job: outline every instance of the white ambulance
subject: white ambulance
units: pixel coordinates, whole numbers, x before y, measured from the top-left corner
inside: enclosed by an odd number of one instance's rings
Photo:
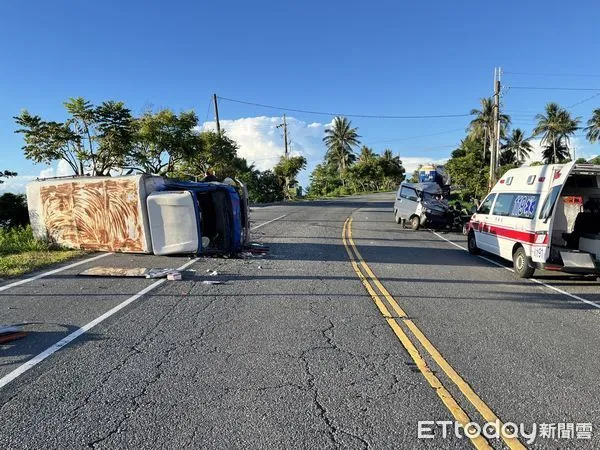
[[[509,170],[499,181],[482,203],[467,226],[468,246],[470,254],[477,254],[482,250],[512,261],[516,275],[525,279],[532,276],[536,268],[582,274],[600,274],[600,165],[569,163],[528,167]]]

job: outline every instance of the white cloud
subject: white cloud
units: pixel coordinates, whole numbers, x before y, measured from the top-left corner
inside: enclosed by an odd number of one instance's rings
[[[9,178],[3,178],[4,183],[0,184],[0,194],[8,192],[17,193],[25,193],[25,187],[28,183],[36,178],[35,176],[16,176]]]
[[[0,184],[0,193],[8,192],[17,193],[24,193],[27,184],[32,181],[38,178],[48,178],[73,175],[74,173],[66,161],[60,160],[55,167],[51,166],[46,167],[40,171],[39,175],[20,175],[13,177],[3,179],[4,183]]]
[[[65,176],[69,176],[74,174],[74,172],[67,162],[63,160],[59,160],[55,168],[51,166],[41,170],[40,175],[39,173],[39,178],[48,178]]]
[[[224,120],[220,122],[222,130],[226,130],[228,136],[237,142],[240,148],[238,153],[261,170],[271,169],[278,161],[280,157],[284,153],[283,140],[283,130],[276,127],[283,122],[282,117],[272,117],[260,116],[243,118],[235,120]],[[297,154],[305,156],[308,162],[306,170],[300,174],[299,179],[301,185],[308,186],[310,174],[316,165],[322,162],[325,154],[325,147],[322,141],[324,130],[331,126],[332,122],[328,123],[322,123],[316,122],[308,123],[292,117],[287,117],[291,154]],[[429,163],[444,164],[448,158],[440,158],[434,159],[416,156],[407,156],[402,155],[401,159],[406,170],[407,177],[411,175],[420,165]],[[216,130],[215,121],[206,122],[201,126],[202,130]]]
[[[283,129],[276,127],[282,123],[282,117],[272,117],[260,116],[220,121],[221,128],[226,131],[227,135],[239,145],[238,155],[255,164],[256,169],[264,170],[270,169],[277,163],[284,152]],[[292,155],[304,155],[308,161],[306,170],[302,172],[299,178],[300,185],[308,186],[308,177],[315,165],[322,161],[325,151],[325,147],[322,141],[324,130],[330,125],[316,122],[308,123],[292,117],[287,117],[288,129],[288,138],[290,142],[289,150]],[[206,122],[202,125],[201,130],[216,130],[216,122]]]
[[[575,156],[576,159],[581,158],[585,158],[588,160],[598,155],[598,149],[594,147],[586,141],[576,137],[570,139],[570,145],[571,157]],[[541,143],[541,139],[533,139],[529,141],[532,145],[533,149],[531,153],[525,159],[525,164],[527,164],[538,161],[543,161],[543,148]]]

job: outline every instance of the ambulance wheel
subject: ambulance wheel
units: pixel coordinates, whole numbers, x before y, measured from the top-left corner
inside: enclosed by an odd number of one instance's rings
[[[468,236],[468,240],[467,245],[468,243],[468,250],[470,254],[475,255],[479,254],[480,250],[477,246],[476,240],[474,232],[470,232]]]
[[[530,266],[529,259],[527,256],[523,247],[519,247],[515,252],[513,256],[513,265],[515,273],[519,278],[530,278],[533,274],[536,269]]]
[[[420,225],[420,218],[418,216],[414,216],[409,219],[410,227],[410,228],[415,231],[419,229]]]

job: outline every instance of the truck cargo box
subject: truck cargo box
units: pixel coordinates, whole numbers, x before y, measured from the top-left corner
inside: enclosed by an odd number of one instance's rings
[[[29,183],[26,190],[31,224],[35,237],[41,239],[49,239],[65,247],[107,251],[147,253],[152,253],[151,237],[146,205],[146,198],[150,193],[164,188],[164,177],[145,175],[131,175],[114,177],[73,177],[42,180]]]

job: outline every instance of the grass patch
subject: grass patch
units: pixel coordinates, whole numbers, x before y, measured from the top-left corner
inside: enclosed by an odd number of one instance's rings
[[[31,227],[22,228],[0,229],[0,277],[9,277],[21,275],[47,265],[62,262],[75,257],[80,256],[86,253],[80,250],[68,250],[60,248],[47,242],[35,239],[32,232]]]
[[[48,265],[66,261],[75,257],[84,255],[86,252],[79,250],[49,250],[47,251],[28,251],[23,253],[0,256],[0,277],[11,277],[20,275]]]

